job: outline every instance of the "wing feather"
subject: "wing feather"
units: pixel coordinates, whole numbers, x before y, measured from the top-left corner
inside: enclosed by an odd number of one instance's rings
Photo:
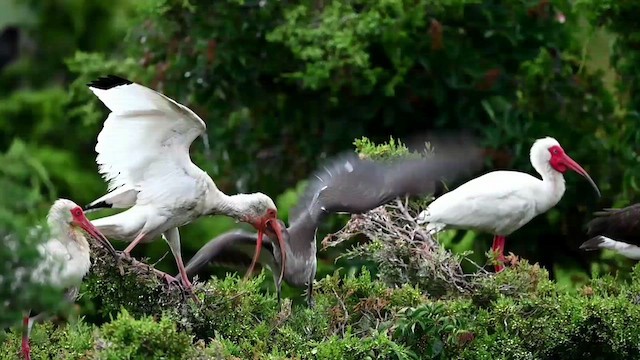
[[[293,223],[307,213],[318,223],[325,214],[342,212],[349,213],[362,213],[387,203],[397,197],[406,195],[413,196],[424,195],[435,190],[436,183],[440,180],[451,180],[481,168],[481,155],[470,147],[453,150],[444,149],[428,158],[419,159],[403,158],[390,161],[374,161],[360,158],[355,154],[343,154],[331,160],[312,176],[309,184],[298,204],[291,212]]]
[[[588,236],[593,237],[599,235],[604,236],[636,245],[640,245],[640,204],[636,204],[620,209],[604,209],[604,211],[594,213],[597,216],[589,222],[587,226],[588,228],[587,232]]]
[[[109,192],[124,186],[135,190],[153,192],[161,189],[149,189],[149,183],[144,184],[153,174],[164,173],[193,166],[189,156],[189,147],[194,140],[206,131],[206,125],[194,112],[160,93],[136,83],[115,77],[106,77],[89,84],[90,89],[111,111],[99,135],[95,149],[98,154],[96,160],[101,174],[108,183]]]
[[[229,265],[239,268],[247,268],[251,263],[257,240],[257,234],[241,231],[225,233],[211,240],[206,244],[190,259],[185,268],[188,276],[191,277],[199,273],[210,264]],[[259,261],[262,266],[268,266],[272,267],[275,262],[273,254],[273,245],[266,236],[263,240],[263,247],[264,251],[261,253]]]

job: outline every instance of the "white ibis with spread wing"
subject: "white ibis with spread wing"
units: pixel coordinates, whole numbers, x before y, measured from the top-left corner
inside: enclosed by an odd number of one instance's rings
[[[74,301],[83,278],[88,272],[91,265],[89,244],[81,230],[85,231],[97,240],[115,256],[116,252],[108,241],[85,216],[81,208],[70,200],[59,199],[51,207],[47,217],[50,239],[38,247],[43,259],[31,276],[34,281],[50,285],[54,287],[66,290],[66,298],[70,301]],[[25,314],[23,323],[22,346],[22,353],[25,359],[30,360],[30,352],[29,337],[34,322],[41,320],[47,315],[43,312],[34,315],[29,312]]]
[[[323,220],[332,213],[363,213],[382,205],[400,196],[409,195],[422,195],[433,191],[437,181],[444,179],[450,180],[479,169],[481,162],[481,154],[473,145],[460,143],[449,147],[435,147],[436,153],[428,159],[381,162],[361,159],[354,154],[340,156],[332,160],[312,177],[299,203],[291,212],[291,224],[283,233],[284,247],[272,241],[274,234],[270,231],[264,245],[266,254],[258,260],[261,264],[270,268],[273,273],[279,301],[281,297],[281,281],[275,276],[282,271],[281,253],[286,253],[283,279],[290,285],[300,288],[307,286],[307,301],[309,306],[313,305],[312,288],[317,266],[316,251],[316,235],[317,229]],[[210,263],[241,265],[247,266],[251,251],[257,241],[256,235],[245,232],[230,232],[219,236],[205,244],[188,263],[186,269],[188,276],[194,276]]]
[[[191,290],[182,260],[178,227],[185,225],[202,216],[223,214],[253,225],[258,231],[260,240],[265,230],[271,228],[281,242],[281,232],[277,220],[277,209],[271,198],[261,193],[228,195],[219,190],[210,177],[190,160],[189,149],[192,142],[206,131],[205,122],[191,110],[160,93],[128,80],[111,75],[99,79],[88,84],[91,90],[111,111],[98,137],[96,148],[99,171],[108,183],[109,193],[87,205],[85,209],[112,208],[129,208],[122,213],[92,221],[107,237],[132,242],[124,251],[126,257],[139,242],[151,242],[163,234],[175,258],[184,285]],[[255,258],[259,255],[261,244],[258,240]]]
[[[498,252],[499,260],[503,260],[505,237],[521,227],[536,216],[547,211],[558,203],[565,191],[565,181],[563,175],[569,168],[585,177],[600,196],[598,188],[586,171],[565,153],[558,141],[550,137],[535,140],[530,152],[530,160],[535,170],[541,175],[542,180],[523,172],[511,171],[494,171],[469,181],[452,191],[441,196],[434,201],[419,216],[417,221],[421,224],[428,223],[427,230],[433,233],[448,228],[478,230],[494,234],[493,249]],[[496,266],[496,271],[501,271],[504,267],[500,264]]]

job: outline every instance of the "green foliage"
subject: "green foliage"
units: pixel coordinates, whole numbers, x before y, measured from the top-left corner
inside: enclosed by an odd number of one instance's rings
[[[341,338],[333,336],[324,343],[311,351],[315,359],[348,359],[352,360],[363,359],[410,359],[410,352],[405,348],[395,343],[388,337],[386,333],[377,334],[370,338],[362,339],[349,333]]]
[[[400,339],[418,355],[422,358],[435,358],[442,355],[445,345],[454,345],[458,335],[467,334],[458,330],[461,326],[459,323],[460,319],[447,313],[447,309],[443,304],[435,303],[427,303],[415,308],[407,308],[400,311],[400,317],[396,326],[394,337]]]
[[[150,316],[137,319],[132,316],[124,309],[115,320],[102,326],[100,340],[105,348],[102,352],[100,358],[111,359],[191,359],[191,338],[188,334],[178,331],[174,322],[168,317],[163,317],[158,321],[154,321]]]
[[[251,339],[254,343],[251,347],[265,348],[267,336],[272,330],[274,325],[269,322],[276,314],[275,310],[277,302],[272,296],[266,297],[259,293],[260,285],[264,279],[264,272],[259,277],[250,281],[244,281],[234,276],[227,276],[224,280],[213,279],[207,283],[198,296],[199,302],[186,307],[181,314],[183,320],[197,338],[207,339],[214,334],[236,343],[248,333],[253,331],[257,336]],[[220,314],[227,314],[221,317]]]
[[[31,275],[42,259],[42,255],[38,250],[39,244],[48,239],[46,225],[37,217],[43,213],[39,207],[43,201],[41,191],[53,196],[53,191],[49,177],[42,164],[31,156],[23,142],[16,140],[6,153],[0,153],[0,230],[0,325],[4,326],[17,325],[25,312],[31,309],[55,311],[65,308],[65,304],[61,301],[62,293],[34,280]],[[42,226],[39,231],[34,230],[37,225]]]
[[[408,148],[400,141],[390,137],[388,142],[377,144],[366,137],[363,137],[354,141],[356,152],[361,155],[376,160],[383,160],[406,156],[410,154],[413,155],[417,155],[410,152]]]
[[[100,322],[118,313],[121,308],[125,307],[132,316],[139,317],[147,315],[160,316],[165,310],[178,307],[183,298],[176,286],[169,287],[150,270],[131,266],[125,266],[124,274],[121,274],[111,255],[105,249],[92,247],[93,261],[91,272],[83,281],[83,287],[87,292],[83,300],[88,301],[93,309],[91,315],[95,316],[94,321]]]
[[[31,336],[30,342],[32,354],[32,358],[65,359],[82,359],[93,358],[94,350],[94,334],[95,329],[93,326],[82,321],[78,321],[61,327],[56,327],[53,323],[49,322],[34,325]],[[0,352],[0,359],[5,360],[12,360],[16,359],[20,350],[21,342],[21,329],[10,333]]]
[[[423,296],[413,287],[389,288],[381,282],[372,279],[367,271],[341,279],[338,274],[318,281],[317,306],[311,309],[286,302],[278,313],[274,295],[263,295],[259,289],[265,275],[243,282],[233,277],[196,285],[198,301],[180,304],[178,310],[172,305],[156,316],[133,317],[125,308],[113,319],[99,327],[81,322],[55,328],[49,322],[35,327],[33,337],[34,355],[73,359],[86,357],[107,359],[166,358],[282,359],[287,358],[312,359],[499,359],[573,359],[589,357],[595,359],[636,359],[640,340],[640,309],[637,305],[640,286],[640,265],[636,266],[628,283],[621,283],[610,276],[595,279],[576,293],[565,292],[548,278],[548,274],[537,266],[521,261],[510,265],[503,273],[481,279],[476,285],[474,294],[436,300]],[[12,359],[19,349],[20,331],[11,332],[0,352],[0,359]],[[477,296],[481,296],[486,300],[480,303]]]

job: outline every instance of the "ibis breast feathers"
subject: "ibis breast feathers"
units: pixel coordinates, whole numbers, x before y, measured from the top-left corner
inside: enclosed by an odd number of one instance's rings
[[[89,248],[80,247],[78,244],[71,242],[64,244],[56,239],[52,239],[39,246],[39,250],[43,257],[42,261],[34,271],[33,276],[35,280],[52,285],[59,288],[64,288],[77,286],[81,283],[82,279],[88,272],[91,265]]]

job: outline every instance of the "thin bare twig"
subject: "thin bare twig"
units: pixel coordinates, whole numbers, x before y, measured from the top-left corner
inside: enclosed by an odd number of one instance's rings
[[[464,256],[455,255],[443,248],[422,226],[418,225],[409,201],[407,197],[403,200],[397,199],[391,203],[372,210],[364,214],[353,215],[348,223],[339,231],[326,237],[322,242],[323,248],[336,246],[358,234],[365,234],[372,242],[355,246],[342,255],[350,258],[363,257],[371,259],[379,264],[381,279],[391,285],[414,284],[429,294],[446,293],[452,290],[461,294],[468,291],[473,287],[462,270],[461,261],[465,259],[475,264]],[[483,269],[481,275],[486,273]]]

